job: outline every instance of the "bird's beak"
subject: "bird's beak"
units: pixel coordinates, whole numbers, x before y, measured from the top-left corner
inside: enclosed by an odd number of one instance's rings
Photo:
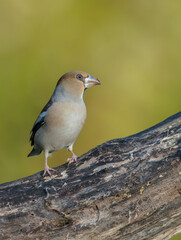
[[[95,78],[90,75],[86,78],[85,79],[85,88],[89,88],[96,85],[100,85],[101,84],[99,80]]]

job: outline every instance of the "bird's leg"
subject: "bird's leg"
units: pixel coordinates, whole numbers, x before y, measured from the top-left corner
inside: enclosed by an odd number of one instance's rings
[[[74,162],[77,162],[77,156],[74,154],[73,149],[73,143],[72,145],[68,147],[68,150],[72,153],[72,157],[67,159],[68,165]]]
[[[44,174],[43,175],[44,177],[47,172],[50,177],[52,175],[50,171],[55,171],[55,169],[50,168],[47,163],[48,153],[48,151],[44,151],[45,161]]]

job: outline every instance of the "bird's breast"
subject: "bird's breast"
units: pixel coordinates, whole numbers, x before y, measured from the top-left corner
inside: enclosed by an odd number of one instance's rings
[[[84,103],[83,102],[79,103],[75,102],[55,102],[52,106],[47,113],[45,120],[47,127],[65,128],[68,127],[70,128],[75,127],[82,127],[85,122],[86,118],[86,108]]]

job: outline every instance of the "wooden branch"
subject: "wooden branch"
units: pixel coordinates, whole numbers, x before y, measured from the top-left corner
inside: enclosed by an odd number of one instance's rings
[[[179,113],[171,117],[151,128],[135,135],[120,139],[111,140],[100,145],[80,157],[77,164],[73,164],[68,167],[67,164],[58,167],[52,178],[48,177],[42,177],[42,172],[19,180],[0,185],[0,239],[29,239],[86,240],[114,240],[118,239],[125,240],[152,239],[156,240],[169,239],[174,235],[181,232],[181,111]]]

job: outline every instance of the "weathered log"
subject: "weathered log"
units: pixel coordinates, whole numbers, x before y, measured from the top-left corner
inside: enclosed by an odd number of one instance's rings
[[[181,111],[179,113],[152,127],[140,133],[125,138],[112,140],[104,143],[78,158],[78,163],[68,166],[67,164],[57,167],[52,178],[48,177],[43,177],[41,172],[31,176],[11,182],[0,185],[0,239],[34,239],[93,240],[112,240],[119,239],[123,240],[152,239],[156,240],[161,239],[169,239],[174,235],[181,232]]]

